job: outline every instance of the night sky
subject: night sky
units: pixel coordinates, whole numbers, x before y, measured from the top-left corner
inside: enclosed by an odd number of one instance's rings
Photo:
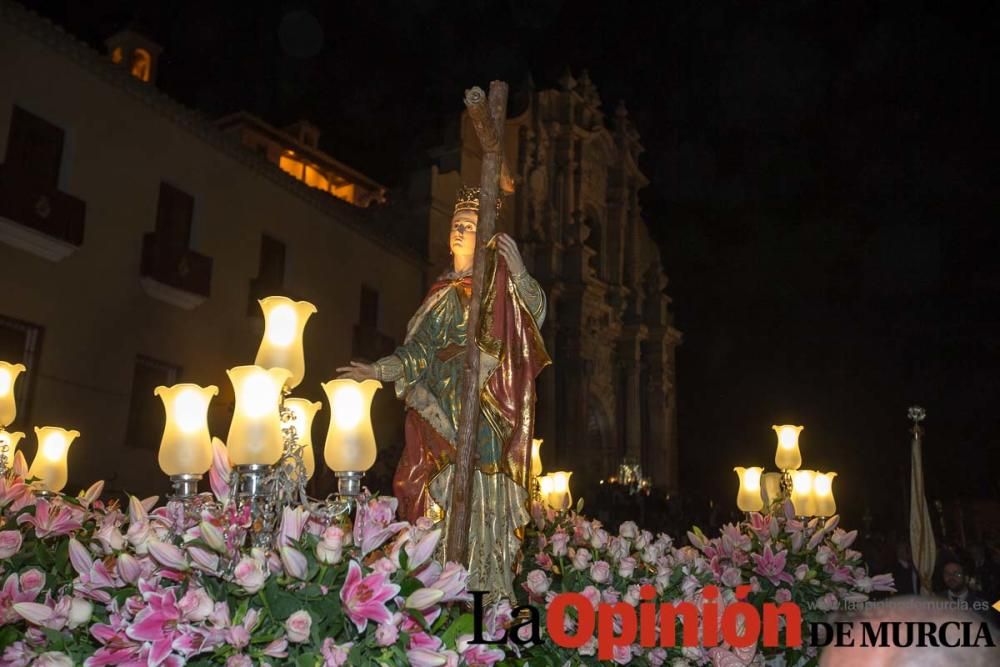
[[[989,56],[998,23],[997,5],[923,8],[917,2],[771,2],[585,3],[556,0],[259,3],[199,2],[66,2],[27,4],[93,45],[129,23],[165,46],[159,84],[166,93],[212,117],[244,108],[279,126],[307,117],[323,129],[322,149],[390,186],[404,185],[409,171],[427,167],[427,150],[441,142],[460,111],[463,89],[496,78],[508,80],[516,91],[532,79],[537,89],[553,86],[565,69],[588,69],[609,114],[623,98],[647,148],[640,163],[652,182],[643,194],[644,213],[663,252],[676,324],[686,338],[677,356],[682,483],[688,491],[733,506],[736,486],[732,465],[773,465],[773,423],[805,423],[801,443],[806,467],[840,471],[835,490],[852,524],[868,504],[880,525],[901,520],[908,461],[907,405],[927,407],[927,484],[931,498],[998,497],[1000,420],[997,240],[997,132],[996,59]]]

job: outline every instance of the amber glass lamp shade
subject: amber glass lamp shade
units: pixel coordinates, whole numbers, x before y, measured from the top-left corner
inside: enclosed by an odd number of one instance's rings
[[[803,430],[804,426],[784,425],[775,425],[771,428],[776,432],[778,441],[775,457],[775,464],[779,470],[796,470],[801,466],[802,460],[798,443],[799,434]]]
[[[167,475],[203,475],[212,465],[212,445],[207,420],[208,408],[213,396],[218,394],[218,386],[203,387],[193,384],[182,383],[170,387],[160,386],[155,388],[154,395],[160,397],[164,406],[166,419],[158,456],[159,467]]]
[[[534,438],[532,441],[531,464],[531,475],[534,477],[538,477],[542,474],[543,468],[542,461],[540,455],[540,450],[543,443],[543,439]]]
[[[312,439],[312,426],[315,415],[322,406],[321,402],[312,402],[302,398],[287,398],[284,403],[285,407],[292,413],[291,425],[294,426],[297,440],[302,449],[302,457],[306,472],[306,480],[311,479],[315,471],[315,458]]]
[[[14,389],[15,383],[19,375],[26,370],[25,366],[21,364],[11,364],[4,361],[0,361],[0,428],[5,428],[13,422],[16,417],[16,407]]]
[[[258,366],[238,366],[227,371],[235,391],[235,408],[227,439],[227,447],[232,465],[272,465],[280,459],[283,449],[279,405],[282,389],[292,372],[284,368],[269,369]]]
[[[816,516],[816,503],[814,487],[816,472],[812,470],[798,470],[792,473],[793,485],[791,498],[796,516]]]
[[[557,471],[551,473],[547,476],[550,480],[548,484],[549,488],[546,500],[549,506],[558,510],[569,510],[572,506],[572,497],[570,487],[570,479],[573,473],[566,471]]]
[[[760,511],[763,507],[763,499],[761,493],[761,477],[763,469],[759,467],[735,467],[734,470],[739,476],[739,489],[737,499],[737,505],[740,510],[746,512],[751,512]]]
[[[287,384],[289,389],[296,387],[303,379],[305,372],[303,341],[304,328],[310,316],[318,311],[313,304],[303,301],[297,302],[283,296],[273,296],[259,300],[265,320],[264,334],[254,364],[268,369],[283,368],[291,371]]]
[[[836,504],[832,488],[834,479],[837,475],[836,471],[826,473],[816,472],[813,484],[813,491],[815,506],[815,513],[817,516],[828,517],[836,514]]]
[[[70,445],[81,434],[75,430],[68,430],[58,427],[48,426],[44,427],[34,427],[38,444],[37,452],[28,472],[28,478],[37,478],[37,486],[43,490],[51,492],[60,492],[65,486],[68,479],[67,457]]]
[[[4,452],[6,446],[5,457],[6,464],[0,474],[6,473],[12,466],[16,451],[19,443],[25,434],[22,432],[8,432],[0,429],[0,452]]]
[[[381,383],[371,379],[360,382],[345,378],[332,380],[321,385],[326,394],[331,409],[330,422],[324,449],[325,462],[330,469],[336,472],[364,472],[371,468],[376,458],[376,445],[370,415],[370,409],[375,391],[381,388]]]

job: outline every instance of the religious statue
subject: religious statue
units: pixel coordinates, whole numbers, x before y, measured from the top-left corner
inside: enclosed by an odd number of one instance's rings
[[[502,232],[488,242],[478,341],[480,356],[479,388],[480,408],[472,482],[472,505],[467,566],[470,572],[469,588],[512,597],[513,571],[520,548],[521,528],[529,521],[530,459],[534,417],[535,377],[549,361],[539,330],[546,314],[545,292],[527,272],[515,241]],[[463,188],[459,193],[451,224],[449,243],[454,266],[435,281],[409,324],[404,343],[391,355],[369,364],[352,361],[350,366],[338,369],[344,377],[394,382],[397,396],[406,402],[405,447],[394,477],[394,489],[403,517],[413,522],[420,516],[431,517],[445,530],[452,485],[462,397],[462,382],[479,204],[479,188]]]

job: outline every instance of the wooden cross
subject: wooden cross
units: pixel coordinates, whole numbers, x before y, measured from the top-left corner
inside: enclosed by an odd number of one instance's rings
[[[451,499],[447,518],[448,524],[446,550],[446,559],[466,564],[468,550],[473,469],[476,462],[477,439],[480,407],[479,398],[480,388],[478,383],[480,362],[478,335],[485,268],[486,245],[494,235],[500,185],[507,192],[513,191],[513,183],[503,159],[503,137],[509,87],[505,82],[491,81],[488,97],[478,86],[466,91],[464,101],[483,150],[476,243],[474,259],[472,293],[467,325],[467,338],[463,373],[461,410],[456,446],[456,457]]]

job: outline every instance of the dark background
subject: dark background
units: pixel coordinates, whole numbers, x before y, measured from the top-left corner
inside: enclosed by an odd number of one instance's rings
[[[737,483],[732,465],[773,465],[773,423],[802,423],[805,467],[841,472],[834,487],[849,521],[856,524],[866,506],[884,527],[902,521],[908,474],[907,406],[918,403],[927,408],[926,477],[931,498],[998,497],[998,303],[997,236],[992,226],[997,212],[996,59],[990,56],[998,25],[997,5],[903,2],[573,2],[558,0],[248,3],[80,1],[26,3],[93,45],[129,23],[165,46],[158,85],[177,99],[212,116],[245,109],[279,126],[306,117],[322,128],[324,150],[388,185],[402,185],[456,120],[464,88],[500,77],[517,89],[531,76],[537,88],[552,87],[566,68],[588,68],[609,112],[623,98],[648,150],[640,162],[652,182],[643,194],[644,214],[664,255],[676,320],[686,339],[678,354],[679,417],[683,489],[690,495],[732,507]]]

